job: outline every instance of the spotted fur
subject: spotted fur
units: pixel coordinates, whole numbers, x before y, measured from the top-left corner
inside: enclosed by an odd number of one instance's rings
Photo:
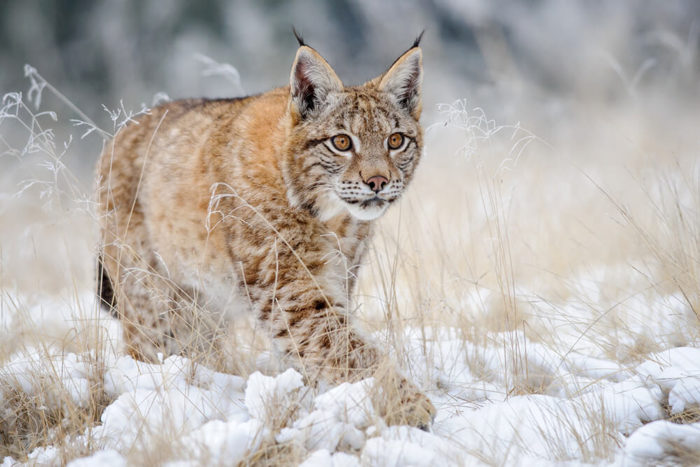
[[[268,330],[276,345],[312,378],[334,383],[368,377],[378,370],[383,353],[351,325],[349,300],[375,219],[399,198],[411,180],[421,155],[420,98],[422,74],[421,51],[417,44],[402,55],[384,74],[362,85],[346,88],[322,56],[302,42],[292,67],[289,86],[242,99],[176,101],[156,108],[119,132],[104,151],[98,166],[98,194],[102,226],[101,281],[113,287],[113,297],[104,297],[122,320],[129,353],[140,359],[153,360],[168,354],[217,351],[221,328],[238,308],[251,310]],[[406,409],[399,420],[425,426],[435,411],[427,398],[402,377],[396,385]],[[352,149],[340,152],[329,139],[338,134],[350,136]],[[399,149],[389,149],[386,138],[397,132],[405,136]],[[387,181],[377,193],[367,182],[373,176]]]

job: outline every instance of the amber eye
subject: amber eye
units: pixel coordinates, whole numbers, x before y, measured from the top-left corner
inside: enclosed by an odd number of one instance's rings
[[[331,142],[336,149],[340,151],[347,151],[351,148],[352,144],[351,140],[349,136],[344,134],[340,134],[331,138]]]
[[[404,139],[403,135],[400,133],[394,133],[389,136],[388,141],[388,147],[391,149],[398,149],[402,146]]]

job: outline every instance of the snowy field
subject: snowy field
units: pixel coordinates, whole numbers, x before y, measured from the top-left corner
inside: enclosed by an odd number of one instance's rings
[[[570,460],[622,465],[647,465],[674,460],[690,463],[699,460],[700,428],[696,410],[700,405],[700,347],[678,346],[645,355],[640,363],[629,366],[586,350],[535,343],[520,332],[485,332],[477,344],[465,338],[463,329],[447,328],[403,329],[407,367],[425,388],[439,411],[430,433],[409,427],[387,427],[375,413],[371,401],[371,379],[315,392],[306,385],[301,374],[290,368],[267,377],[258,370],[246,377],[216,372],[182,357],[169,357],[160,364],[145,364],[108,349],[101,354],[69,352],[51,345],[28,346],[12,354],[2,367],[3,386],[34,400],[41,412],[89,410],[98,389],[107,402],[94,424],[54,444],[35,448],[28,453],[29,464],[83,466],[165,463],[171,465],[233,465],[237,463],[292,463],[303,460],[305,466],[402,465],[468,465],[497,464],[548,465]],[[87,294],[75,302],[39,301],[27,310],[36,321],[71,317],[76,309],[91,309],[94,299]],[[514,346],[520,349],[530,391],[509,394],[508,368],[514,359]],[[683,315],[683,305],[660,302],[658,311],[670,320]],[[118,336],[118,324],[106,316],[94,316],[109,336]],[[0,400],[6,418],[16,400]],[[17,462],[8,455],[1,465],[12,466]],[[4,419],[5,428],[13,421]]]
[[[1,124],[21,135],[16,164],[4,176],[0,208],[0,464],[63,465],[304,465],[308,466],[503,465],[613,465],[700,464],[700,172],[696,113],[678,114],[670,120],[652,104],[580,109],[543,139],[515,124],[502,126],[461,100],[426,116],[427,137],[426,156],[408,196],[384,218],[361,276],[356,311],[357,324],[373,335],[432,400],[439,412],[429,432],[405,426],[386,426],[375,410],[372,380],[319,388],[293,369],[283,368],[265,338],[245,316],[232,328],[229,359],[212,369],[182,357],[166,357],[161,364],[144,364],[122,354],[120,324],[95,304],[93,281],[96,227],[90,200],[90,181],[79,183],[62,163],[64,139],[46,131],[55,119],[5,99]]]

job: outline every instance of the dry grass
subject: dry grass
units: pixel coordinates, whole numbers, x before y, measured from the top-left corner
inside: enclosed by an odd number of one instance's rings
[[[607,358],[631,369],[651,352],[674,346],[700,344],[700,172],[696,143],[684,140],[699,116],[680,107],[673,126],[663,116],[631,106],[587,108],[580,121],[562,122],[566,130],[585,128],[584,135],[548,143],[517,127],[499,127],[461,101],[446,108],[446,125],[434,125],[427,132],[427,155],[409,195],[384,218],[359,281],[358,320],[367,329],[381,331],[382,339],[409,374],[416,370],[406,349],[409,329],[422,336],[422,353],[432,360],[429,343],[437,338],[433,330],[449,326],[464,344],[464,361],[477,381],[502,382],[508,396],[548,393],[561,382],[531,364],[528,345],[541,344],[566,359],[571,351]],[[44,161],[44,177],[17,197],[0,199],[0,316],[3,327],[0,339],[0,364],[27,348],[58,349],[83,355],[89,372],[89,404],[77,405],[64,388],[59,371],[36,371],[33,393],[9,374],[0,376],[0,455],[23,459],[37,446],[58,445],[63,462],[101,448],[91,443],[88,428],[97,425],[104,407],[111,402],[103,387],[105,355],[119,350],[103,328],[106,318],[98,309],[80,310],[73,316],[50,320],[36,314],[28,298],[38,293],[74,298],[91,289],[96,225],[86,192],[80,192],[72,175],[62,164],[60,145],[42,128],[44,118],[18,100],[16,110],[6,106],[0,124],[30,136],[30,151],[20,151],[22,172],[34,160]],[[207,352],[199,357],[211,367],[246,377],[261,366],[257,359],[270,345],[256,325],[247,321],[228,331],[228,348],[214,359]],[[302,445],[275,442],[275,435],[293,422],[297,407],[272,402],[265,423],[270,431],[259,446],[244,458],[244,465],[294,465],[309,454]],[[567,430],[578,440],[583,461],[609,460],[619,446],[613,426],[605,414],[581,405]],[[187,449],[163,434],[147,448],[129,452],[128,460],[138,466],[177,459]],[[484,348],[497,347],[505,357],[501,375],[495,375],[485,361]],[[398,398],[389,381],[379,381],[381,405],[391,410]],[[487,463],[512,462],[507,451],[471,453]],[[698,422],[698,411],[694,408],[668,418],[675,423]],[[422,376],[424,385],[440,392],[438,377],[430,367]],[[567,459],[566,449],[553,436],[550,449],[559,459]],[[695,314],[664,322],[676,305]],[[126,111],[115,118],[115,128],[129,120]],[[76,443],[76,436],[87,433],[87,438]]]

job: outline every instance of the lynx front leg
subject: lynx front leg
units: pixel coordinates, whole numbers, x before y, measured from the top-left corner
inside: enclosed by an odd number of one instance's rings
[[[310,280],[296,279],[289,282],[273,291],[264,291],[258,301],[258,316],[266,325],[277,346],[293,359],[297,360],[301,369],[312,379],[322,379],[332,383],[347,381],[355,381],[371,376],[377,368],[381,355],[377,348],[369,342],[355,329],[350,325],[344,303],[336,297],[327,296]]]
[[[275,341],[290,357],[298,359],[302,370],[311,380],[319,378],[334,384],[346,381],[355,381],[372,376],[376,376],[381,389],[379,410],[389,424],[408,424],[426,428],[435,414],[435,408],[426,396],[391,366],[384,365],[387,356],[350,324],[345,304],[340,297],[326,293],[312,280],[303,277],[304,273],[308,276],[308,272],[295,271],[295,280],[285,280],[286,285],[276,289],[274,295],[267,294],[262,296],[259,305],[260,318],[267,324]]]

